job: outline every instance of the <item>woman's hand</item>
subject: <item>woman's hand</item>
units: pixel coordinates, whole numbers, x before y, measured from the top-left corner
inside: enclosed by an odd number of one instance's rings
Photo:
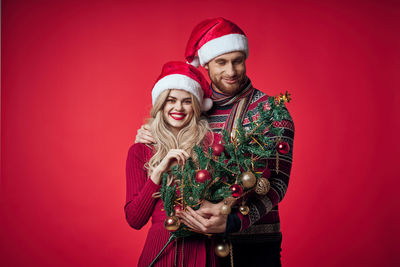
[[[189,158],[189,154],[185,151],[181,149],[171,149],[161,162],[154,170],[151,177],[154,183],[159,184],[160,184],[161,180],[161,174],[166,171],[176,162],[179,164],[184,165],[186,161],[187,158]]]

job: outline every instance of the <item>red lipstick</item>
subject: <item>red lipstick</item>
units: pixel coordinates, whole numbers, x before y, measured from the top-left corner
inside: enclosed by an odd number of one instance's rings
[[[171,117],[175,120],[183,120],[186,116],[186,114],[184,113],[169,113],[170,117]]]

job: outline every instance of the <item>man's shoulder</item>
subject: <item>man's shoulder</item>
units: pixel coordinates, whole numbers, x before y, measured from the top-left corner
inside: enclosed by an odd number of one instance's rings
[[[254,92],[252,96],[251,103],[251,104],[255,104],[266,102],[268,101],[269,95],[263,92],[258,89],[254,88]]]
[[[257,118],[258,114],[258,106],[261,104],[265,110],[270,108],[268,99],[271,97],[271,96],[255,88],[254,87],[254,92],[248,108],[248,112],[249,111],[253,112],[254,115],[253,120]],[[284,109],[286,109],[288,117],[287,116],[287,121],[289,121],[293,122],[293,120],[285,105]]]
[[[248,108],[248,110],[252,110],[256,111],[257,107],[261,104],[264,108],[268,108],[268,101],[269,95],[268,95],[260,90],[255,88],[254,87],[254,91],[251,97],[250,102]]]

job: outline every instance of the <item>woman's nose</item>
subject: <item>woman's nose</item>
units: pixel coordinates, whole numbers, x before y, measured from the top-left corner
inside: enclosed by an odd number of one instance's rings
[[[182,110],[183,108],[182,102],[180,101],[176,101],[175,104],[175,109],[178,110]]]

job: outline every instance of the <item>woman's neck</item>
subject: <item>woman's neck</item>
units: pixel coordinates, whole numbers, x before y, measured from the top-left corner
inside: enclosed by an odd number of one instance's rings
[[[173,127],[171,127],[171,132],[175,137],[175,139],[178,135],[180,131],[181,130]]]

